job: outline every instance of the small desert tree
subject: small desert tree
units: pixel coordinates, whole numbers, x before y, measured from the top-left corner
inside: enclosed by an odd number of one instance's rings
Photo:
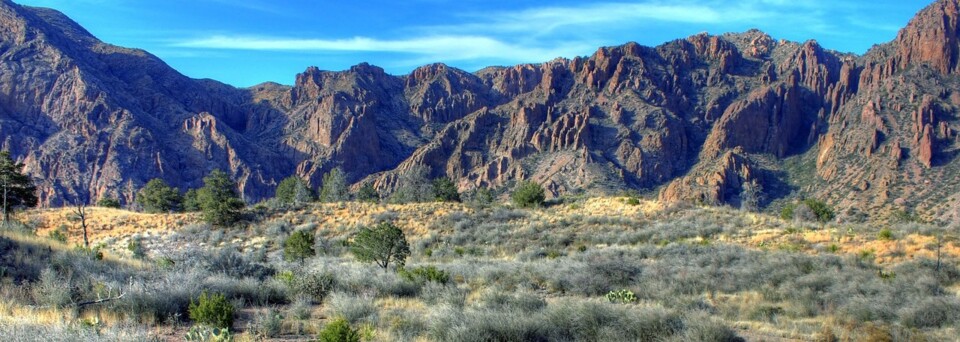
[[[320,200],[323,202],[335,202],[348,200],[349,198],[348,186],[345,173],[338,167],[326,173],[323,177],[323,181],[320,193]]]
[[[434,194],[436,201],[445,202],[460,202],[461,198],[457,188],[453,181],[446,177],[436,178],[433,182],[432,181]]]
[[[181,203],[181,197],[178,189],[171,187],[161,179],[155,178],[147,183],[137,194],[136,201],[143,209],[146,213],[162,213],[175,211],[179,210]]]
[[[97,202],[97,206],[105,208],[112,208],[117,209],[121,208],[121,204],[120,203],[117,199],[110,196],[106,196],[102,198]]]
[[[531,181],[526,181],[517,186],[513,193],[512,198],[513,202],[520,207],[534,207],[542,205],[545,200],[545,195],[543,187],[536,183]]]
[[[430,202],[435,201],[435,196],[433,187],[433,183],[429,181],[430,168],[426,166],[417,165],[402,173],[399,177],[396,189],[390,196],[389,201],[393,203]]]
[[[219,226],[227,226],[236,222],[240,217],[241,210],[244,206],[243,201],[239,199],[235,189],[236,185],[227,174],[219,170],[213,170],[204,180],[205,185],[198,191],[197,196],[205,221],[211,224]]]
[[[190,189],[183,195],[182,208],[185,212],[195,212],[201,210],[198,193],[198,189]]]
[[[759,211],[761,203],[763,199],[763,190],[761,185],[755,180],[743,184],[740,197],[741,201],[741,210],[749,212],[755,212]]]
[[[377,203],[380,199],[380,195],[374,187],[372,183],[365,183],[358,190],[356,195],[356,199],[361,202],[372,203]]]
[[[25,164],[15,162],[11,157],[9,151],[0,151],[0,196],[2,196],[3,226],[6,227],[9,220],[10,214],[14,208],[23,207],[33,207],[37,205],[38,201],[35,193],[36,189],[31,179],[26,175],[21,172]]]
[[[281,204],[288,205],[298,205],[312,201],[314,197],[313,192],[304,180],[296,176],[291,176],[284,179],[278,186],[275,193],[275,197]]]
[[[315,239],[313,234],[304,230],[298,230],[290,235],[284,242],[284,258],[289,261],[298,260],[302,265],[306,258],[312,257],[316,254],[314,247]]]
[[[493,204],[495,200],[492,191],[487,188],[483,187],[479,187],[467,193],[466,194],[465,201],[471,205],[482,208],[487,207]]]
[[[382,222],[371,228],[367,227],[361,228],[355,237],[351,247],[351,250],[358,260],[364,262],[374,262],[386,271],[390,263],[394,263],[399,266],[403,266],[410,253],[409,245],[403,232],[394,224],[387,222]]]
[[[77,201],[72,213],[70,219],[79,222],[81,227],[84,243],[84,248],[89,249],[90,247],[88,236],[88,225],[87,220],[89,217],[85,203],[81,201]]]

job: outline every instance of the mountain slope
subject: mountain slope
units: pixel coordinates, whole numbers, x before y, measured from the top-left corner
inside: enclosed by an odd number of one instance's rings
[[[429,166],[433,175],[454,178],[462,190],[483,187],[508,187],[521,178],[543,183],[551,195],[661,188],[661,199],[738,204],[744,183],[759,183],[770,201],[792,193],[827,198],[854,217],[860,212],[914,208],[933,218],[948,215],[943,199],[960,189],[956,176],[957,111],[959,107],[957,0],[939,0],[920,12],[894,40],[858,57],[824,49],[812,40],[801,44],[777,40],[759,31],[713,36],[701,34],[649,48],[632,43],[600,49],[591,56],[509,67],[490,67],[471,74],[442,64],[426,65],[405,76],[387,75],[382,69],[363,63],[341,73],[308,68],[291,87],[268,83],[241,90],[214,81],[188,79],[148,53],[104,44],[64,16],[51,10],[25,7],[0,0],[0,133],[5,147],[24,159],[30,172],[40,180],[41,200],[47,206],[114,195],[129,203],[144,182],[158,176],[182,188],[199,186],[202,175],[214,168],[225,169],[239,181],[242,193],[251,201],[270,196],[278,180],[295,173],[318,185],[324,172],[340,165],[351,182],[370,182],[388,192],[402,173],[417,166]]]

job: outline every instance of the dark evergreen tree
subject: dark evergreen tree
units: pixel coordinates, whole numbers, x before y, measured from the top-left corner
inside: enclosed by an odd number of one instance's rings
[[[164,213],[168,212],[179,211],[181,204],[181,197],[178,189],[169,186],[163,180],[158,178],[154,178],[147,183],[137,194],[136,201],[146,213]]]
[[[2,151],[0,154],[0,196],[2,196],[3,224],[5,227],[9,220],[9,216],[14,209],[19,208],[33,207],[37,205],[38,201],[36,194],[36,189],[31,179],[26,175],[22,173],[23,164],[15,162],[11,157],[8,151]]]
[[[222,171],[218,170],[214,170],[208,176],[204,178],[205,185],[197,192],[197,196],[205,221],[211,224],[219,226],[227,226],[236,222],[240,218],[241,210],[244,206],[243,202],[238,196],[236,190],[236,183],[232,181],[228,175]]]

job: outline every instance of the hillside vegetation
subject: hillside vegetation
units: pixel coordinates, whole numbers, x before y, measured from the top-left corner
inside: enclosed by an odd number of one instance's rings
[[[90,208],[87,221],[92,249],[100,248],[102,260],[92,251],[71,247],[82,241],[77,222],[70,221],[70,209],[28,211],[19,216],[20,224],[0,235],[3,284],[0,305],[0,340],[49,339],[121,340],[142,339],[180,340],[199,331],[189,310],[204,291],[225,297],[236,310],[228,332],[232,340],[312,340],[337,328],[369,341],[614,340],[944,340],[960,332],[960,250],[955,231],[917,223],[883,224],[802,223],[720,207],[666,206],[633,198],[589,198],[555,201],[542,208],[520,209],[500,205],[478,206],[455,203],[429,203],[394,205],[347,202],[302,205],[292,208],[254,207],[245,211],[240,222],[227,228],[210,227],[196,214],[143,214],[114,209]],[[379,222],[391,222],[402,230],[411,250],[402,269],[392,263],[386,272],[372,262],[360,263],[351,251],[354,234]],[[285,239],[297,230],[313,234],[315,255],[301,261],[283,258]],[[53,239],[57,230],[67,237],[66,245]]]

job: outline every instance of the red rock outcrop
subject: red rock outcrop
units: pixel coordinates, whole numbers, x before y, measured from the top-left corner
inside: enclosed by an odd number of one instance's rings
[[[919,208],[958,188],[922,184],[947,184],[956,161],[960,83],[957,0],[939,0],[920,12],[894,40],[858,57],[826,50],[814,41],[798,43],[779,41],[757,30],[718,36],[699,34],[651,48],[632,43],[599,49],[591,56],[467,72],[442,64],[427,65],[401,77],[364,63],[338,73],[308,67],[291,86],[268,83],[241,90],[212,81],[188,79],[148,53],[102,43],[57,11],[19,6],[7,0],[0,0],[0,140],[39,182],[43,204],[52,205],[113,195],[130,204],[137,189],[156,176],[183,189],[199,186],[203,175],[216,167],[226,170],[239,182],[243,196],[252,201],[270,196],[279,180],[295,173],[318,186],[324,172],[342,166],[351,182],[371,182],[389,192],[398,173],[419,166],[429,166],[433,175],[453,178],[462,189],[509,186],[523,178],[543,183],[551,195],[582,191],[619,192],[626,188],[664,188],[660,198],[718,203],[736,201],[743,181],[759,182],[775,197],[791,191],[824,198],[840,207],[884,208],[892,197]],[[806,179],[805,183],[781,185],[791,179]],[[783,168],[783,159],[795,167]]]

